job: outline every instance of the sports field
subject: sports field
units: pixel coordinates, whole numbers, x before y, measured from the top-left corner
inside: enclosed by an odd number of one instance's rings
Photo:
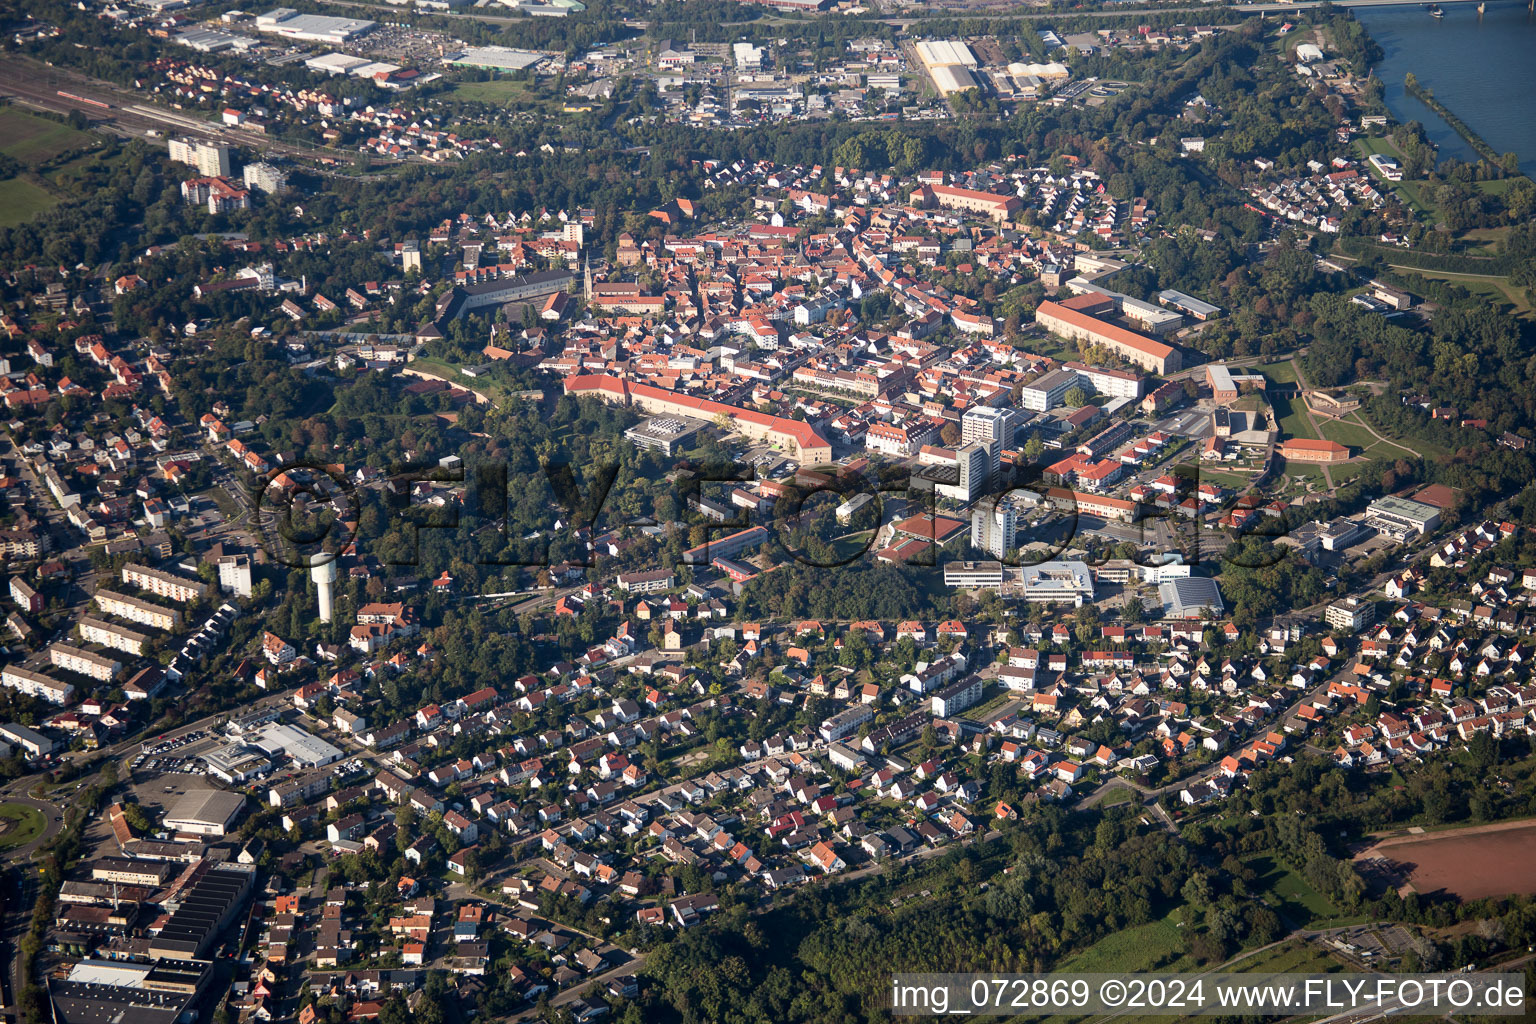
[[[1356,862],[1378,858],[1388,860],[1406,875],[1408,882],[1416,892],[1427,893],[1444,890],[1465,900],[1505,895],[1536,893],[1536,858],[1531,857],[1532,844],[1536,841],[1536,821],[1524,821],[1394,837],[1378,842],[1355,857]]]

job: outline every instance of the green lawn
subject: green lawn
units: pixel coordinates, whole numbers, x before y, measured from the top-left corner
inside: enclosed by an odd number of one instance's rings
[[[36,167],[63,153],[92,144],[95,140],[90,134],[73,129],[66,125],[12,107],[0,110],[0,152],[21,162]]]
[[[1370,423],[1387,441],[1376,441],[1364,452],[1368,457],[1381,459],[1405,457],[1410,452],[1415,452],[1426,458],[1438,458],[1449,454],[1448,450],[1441,446],[1426,441],[1395,438],[1387,431]],[[1369,422],[1362,413],[1356,413],[1351,416],[1363,423]]]
[[[1351,416],[1336,420],[1319,419],[1319,428],[1325,438],[1358,449],[1365,449],[1377,443],[1377,438],[1351,414]]]
[[[1363,157],[1379,153],[1393,159],[1401,161],[1404,157],[1401,151],[1392,140],[1384,137],[1367,137],[1355,139],[1355,144]]]
[[[1057,972],[1092,973],[1112,973],[1175,969],[1186,965],[1183,938],[1174,920],[1176,910],[1163,919],[1127,929],[1108,936],[1057,966]]]
[[[548,102],[547,98],[538,94],[533,81],[520,81],[507,77],[481,82],[460,82],[452,89],[451,98],[469,102],[481,102],[505,108],[526,109],[543,106]]]
[[[1531,307],[1522,290],[1511,283],[1507,276],[1463,274],[1422,270],[1411,268],[1397,268],[1401,273],[1418,275],[1426,279],[1441,281],[1461,286],[1471,293],[1482,297],[1496,305],[1511,304],[1518,314],[1525,315],[1531,313]]]
[[[7,822],[4,833],[0,833],[0,849],[10,849],[26,845],[40,836],[46,827],[46,819],[42,812],[30,805],[15,803],[6,803],[0,806],[0,818]]]
[[[20,178],[0,179],[0,226],[8,227],[23,223],[56,205],[57,201],[48,191],[30,181]]]
[[[1262,373],[1270,383],[1279,384],[1295,384],[1297,380],[1297,374],[1294,366],[1290,360],[1280,362],[1260,365],[1253,368],[1258,372]]]
[[[1199,478],[1200,482],[1209,482],[1231,489],[1242,489],[1247,487],[1252,481],[1253,476],[1207,469],[1203,464],[1200,469]]]
[[[1283,436],[1287,438],[1309,438],[1316,439],[1316,434],[1309,423],[1304,406],[1300,398],[1293,399],[1283,396],[1272,396],[1271,402]]]
[[[1341,485],[1364,471],[1365,463],[1357,461],[1349,463],[1331,466],[1329,475],[1335,485]]]
[[[1284,475],[1300,482],[1322,481],[1323,476],[1320,465],[1298,462],[1285,462],[1284,463]]]
[[[1340,916],[1338,908],[1326,897],[1313,888],[1300,874],[1276,858],[1265,853],[1244,858],[1244,863],[1255,871],[1257,878],[1250,888],[1255,893],[1268,894],[1283,914],[1295,924],[1303,926],[1334,919]]]
[[[1110,807],[1122,805],[1131,802],[1134,796],[1134,791],[1127,787],[1121,786],[1110,790],[1100,802],[1099,807]]]

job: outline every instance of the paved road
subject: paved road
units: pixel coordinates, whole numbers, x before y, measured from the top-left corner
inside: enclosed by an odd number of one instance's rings
[[[31,797],[25,791],[28,783],[35,782],[35,777],[23,778],[0,790],[0,802],[10,802],[30,806],[43,814],[45,823],[43,832],[34,840],[22,846],[7,850],[4,855],[5,860],[16,863],[30,859],[35,851],[63,830],[61,819],[63,812],[61,808],[51,803]]]

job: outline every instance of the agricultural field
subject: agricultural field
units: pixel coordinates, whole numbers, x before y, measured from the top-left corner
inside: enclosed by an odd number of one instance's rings
[[[90,134],[16,108],[0,109],[0,153],[31,167],[40,166],[65,153],[91,145],[96,140]]]
[[[90,148],[98,141],[90,134],[13,107],[0,107],[0,153],[22,166],[20,173],[0,180],[0,227],[9,227],[26,222],[57,205],[60,188],[68,191],[75,183],[59,182],[58,176],[64,168],[55,165],[61,158]],[[67,167],[95,161],[97,155],[87,152],[62,166]]]

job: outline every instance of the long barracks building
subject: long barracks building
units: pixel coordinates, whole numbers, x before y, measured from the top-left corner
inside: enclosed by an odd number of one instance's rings
[[[650,414],[688,417],[710,421],[720,416],[727,417],[734,429],[752,439],[763,440],[794,453],[803,465],[830,462],[832,454],[831,445],[807,423],[745,409],[712,400],[699,398],[606,374],[568,376],[564,384],[566,394],[591,396],[613,404],[632,405]]]
[[[1060,302],[1042,301],[1036,311],[1036,323],[1050,332],[1072,340],[1102,347],[1143,368],[1159,374],[1174,372],[1182,368],[1182,354],[1174,347],[1100,318],[1115,311],[1114,300],[1090,292]]]

